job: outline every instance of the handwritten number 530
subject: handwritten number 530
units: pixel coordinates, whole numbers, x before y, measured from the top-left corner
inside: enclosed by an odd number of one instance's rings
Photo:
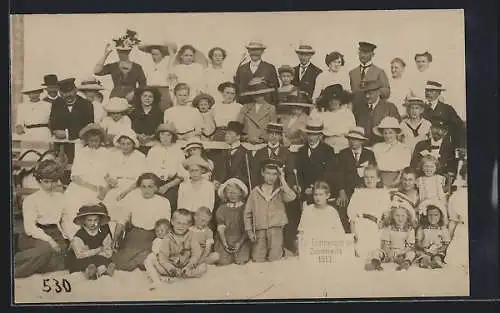
[[[63,290],[67,293],[71,292],[71,286],[70,282],[66,279],[64,278],[60,280],[53,278],[52,279],[48,278],[47,279],[43,279],[43,284],[42,291],[48,293],[52,291],[56,292],[57,293],[61,293]]]

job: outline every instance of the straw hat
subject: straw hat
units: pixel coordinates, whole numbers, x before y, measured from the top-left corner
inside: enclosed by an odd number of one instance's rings
[[[156,130],[156,134],[160,133],[161,132],[169,132],[173,134],[176,134],[177,132],[175,125],[171,122],[167,122],[169,123],[165,123],[159,124]]]
[[[313,107],[310,97],[304,92],[300,92],[296,95],[294,94],[288,95],[286,96],[285,101],[279,104],[280,106],[287,107],[301,107],[305,109],[312,109]]]
[[[418,105],[422,107],[425,107],[425,101],[422,99],[418,97],[411,95],[407,97],[406,97],[404,102],[403,105],[406,106],[414,105]]]
[[[124,129],[114,136],[113,141],[113,143],[116,147],[118,144],[118,142],[120,138],[124,137],[128,138],[134,142],[136,148],[140,146],[136,133],[131,129]]]
[[[104,130],[99,124],[95,123],[90,123],[88,124],[80,130],[79,134],[79,138],[81,138],[82,139],[85,135],[87,133],[90,131],[98,131],[102,137],[105,133]]]
[[[23,87],[22,93],[24,94],[37,93],[41,93],[44,91],[44,87],[40,85],[36,84],[32,84],[34,85],[29,85],[24,88]]]
[[[245,45],[246,50],[247,49],[261,49],[263,50],[267,48],[262,42],[263,41],[255,39],[250,41]]]
[[[435,90],[439,90],[442,91],[446,90],[441,83],[434,81],[427,81],[426,84],[425,89]]]
[[[248,194],[248,188],[245,184],[244,182],[237,178],[230,178],[227,180],[222,184],[220,186],[217,192],[219,198],[223,199],[225,198],[224,193],[225,188],[229,185],[231,184],[235,184],[236,185],[242,190],[243,194],[243,198],[246,198]]]
[[[276,90],[273,88],[269,88],[267,83],[264,78],[260,77],[254,77],[248,84],[248,86],[245,92],[241,93],[241,96],[257,95],[261,95],[273,92]]]
[[[110,220],[107,209],[104,204],[100,203],[99,204],[85,205],[81,206],[76,216],[73,221],[74,224],[78,225],[82,225],[83,223],[83,217],[90,215],[98,215],[101,219],[101,225],[107,224]]]
[[[126,111],[129,109],[129,105],[127,100],[125,98],[113,97],[114,98],[110,98],[107,104],[103,106],[103,108],[106,112],[113,113],[118,113]]]
[[[315,54],[316,51],[313,48],[313,47],[307,44],[303,43],[301,43],[295,50],[296,53],[309,54]]]
[[[305,132],[311,134],[322,134],[324,129],[324,127],[322,121],[318,119],[313,118],[309,118],[305,128]]]
[[[364,140],[368,140],[368,139],[365,135],[365,131],[363,127],[358,126],[354,126],[356,127],[351,128],[347,134],[344,136],[347,138],[357,139]]]
[[[446,218],[445,205],[445,203],[436,199],[427,199],[422,201],[419,205],[419,212],[423,215],[427,215],[427,209],[429,206],[433,206],[439,209],[443,218]]]
[[[394,129],[399,133],[401,132],[401,128],[400,124],[396,118],[389,116],[387,116],[382,119],[379,125],[373,128],[373,133],[378,136],[383,137],[381,129]]]
[[[283,124],[279,123],[273,123],[271,122],[267,124],[266,129],[267,132],[280,133],[280,134],[283,133]]]
[[[79,87],[78,85],[78,89],[82,91],[87,90],[93,90],[98,91],[106,89],[102,86],[102,85],[101,81],[93,77],[91,77],[81,81]]]
[[[191,148],[196,147],[203,149],[204,147],[203,143],[199,138],[195,137],[192,138],[191,138],[183,145],[182,149],[186,151]]]
[[[196,155],[195,155],[193,156],[192,156],[182,162],[182,167],[183,165],[184,169],[188,170],[189,167],[194,166],[199,166],[207,170],[208,171],[210,171],[212,167],[207,161],[200,156]]]
[[[169,50],[174,51],[172,52],[177,53],[178,49],[177,44],[174,43],[169,41],[164,41],[158,44],[147,44],[139,45],[138,48],[141,51],[145,53],[151,53],[152,48],[153,49],[157,49],[161,51],[161,52],[164,56],[168,56],[170,54]]]

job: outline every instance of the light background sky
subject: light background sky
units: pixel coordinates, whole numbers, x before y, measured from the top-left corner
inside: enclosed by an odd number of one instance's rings
[[[401,56],[407,63],[407,75],[416,70],[413,58],[415,53],[427,50],[433,54],[434,61],[431,66],[439,70],[439,75],[448,89],[444,95],[448,103],[452,104],[461,116],[465,118],[465,46],[463,10],[416,10],[412,11],[358,11],[247,13],[192,13],[124,14],[25,15],[25,60],[24,73],[25,83],[30,84],[41,82],[44,74],[55,73],[61,78],[71,77],[84,78],[92,75],[93,67],[103,53],[106,43],[111,42],[113,37],[121,35],[127,28],[137,31],[140,39],[145,43],[167,39],[175,42],[180,46],[186,43],[192,44],[206,54],[211,47],[220,46],[228,51],[225,67],[235,69],[245,50],[243,45],[251,39],[260,39],[268,46],[263,59],[277,66],[285,64],[296,65],[298,61],[293,48],[302,40],[311,43],[317,52],[311,61],[325,69],[324,58],[327,53],[336,50],[344,54],[346,59],[345,70],[349,70],[358,65],[357,41],[368,41],[377,44],[374,63],[383,68],[390,75],[390,59]],[[150,56],[134,49],[130,57],[139,64]],[[101,78],[106,87],[112,88],[110,78]],[[116,54],[112,53],[107,62],[116,61]]]

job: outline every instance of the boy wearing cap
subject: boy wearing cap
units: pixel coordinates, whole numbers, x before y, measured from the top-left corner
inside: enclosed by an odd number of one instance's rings
[[[294,67],[294,77],[292,81],[292,84],[298,87],[300,90],[305,92],[311,97],[315,88],[316,80],[317,76],[323,71],[320,68],[311,63],[311,57],[315,54],[315,50],[309,45],[301,43],[295,51],[299,60],[299,65]]]
[[[383,69],[373,64],[372,60],[374,56],[374,51],[377,47],[376,45],[366,42],[359,42],[358,56],[359,56],[360,65],[349,72],[351,90],[354,94],[355,98],[362,100],[363,97],[362,82],[374,80],[379,82],[381,86],[381,98],[386,99],[390,97],[390,89],[388,77]]]
[[[363,176],[364,168],[369,165],[377,166],[374,152],[365,148],[364,145],[368,139],[365,135],[364,128],[357,126],[349,130],[348,134],[345,136],[348,140],[350,146],[340,151],[338,157],[339,179],[339,196],[337,200],[337,205],[340,217],[346,231],[346,232],[350,232],[350,227],[346,209],[350,199],[356,187],[362,186],[363,182]]]
[[[45,87],[45,90],[47,95],[43,100],[47,102],[53,103],[56,99],[60,98],[59,93],[58,79],[57,75],[53,74],[49,74],[44,76],[44,83],[41,85]]]
[[[361,90],[364,94],[364,99],[361,101],[353,101],[353,113],[356,120],[356,124],[365,128],[365,133],[369,140],[366,146],[370,146],[377,142],[381,142],[381,139],[373,134],[373,127],[377,126],[385,117],[394,117],[400,122],[401,118],[398,110],[396,106],[382,97],[383,85],[377,80],[362,82],[362,88]]]
[[[438,165],[437,174],[445,175],[446,174],[454,175],[458,166],[455,157],[455,149],[450,139],[447,135],[447,124],[445,120],[436,117],[431,121],[432,125],[430,131],[430,138],[417,143],[414,149],[410,165],[415,169],[419,169],[421,160],[423,156],[430,153],[435,155],[439,155],[438,160]]]
[[[234,77],[234,81],[237,86],[239,91],[243,92],[247,91],[250,81],[255,78],[260,78],[266,81],[270,88],[276,88],[279,86],[279,82],[275,66],[262,60],[262,55],[267,47],[263,43],[257,40],[251,40],[246,46],[247,51],[251,61],[239,66]],[[238,102],[242,104],[251,103],[253,99],[241,93]],[[266,100],[273,104],[277,104],[277,95],[274,93],[268,95]]]
[[[450,105],[443,102],[439,99],[444,89],[441,83],[434,81],[427,81],[425,88],[426,107],[423,113],[423,117],[429,120],[437,117],[445,121],[448,126],[448,136],[451,137],[451,141],[456,149],[458,147],[464,148],[466,145],[466,127],[464,122],[458,115],[455,109]]]
[[[252,243],[252,260],[255,262],[276,261],[282,257],[284,252],[283,247],[283,228],[288,222],[285,210],[285,203],[291,202],[296,198],[296,194],[288,185],[285,178],[285,174],[280,160],[266,160],[261,165],[261,174],[263,179],[263,183],[254,188],[250,193],[244,211],[244,220],[245,230]]]

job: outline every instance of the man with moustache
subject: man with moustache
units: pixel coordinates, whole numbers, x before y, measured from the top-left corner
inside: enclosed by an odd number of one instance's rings
[[[54,74],[49,74],[44,76],[44,83],[41,85],[45,87],[45,90],[47,94],[48,95],[42,99],[45,101],[53,104],[56,99],[60,98],[59,93],[58,77]]]
[[[312,97],[313,92],[316,84],[316,78],[322,71],[320,68],[311,63],[311,57],[315,54],[315,50],[310,45],[304,44],[300,44],[295,51],[298,57],[299,61],[299,65],[294,67],[294,77],[291,83],[300,89],[299,90],[307,93],[308,97]]]
[[[256,40],[252,40],[246,46],[246,48],[250,57],[250,61],[238,67],[234,80],[235,84],[238,86],[238,90],[242,93],[248,89],[248,84],[252,79],[257,78],[263,79],[269,88],[279,88],[279,82],[275,66],[262,60],[262,55],[267,47],[261,42]],[[271,104],[276,105],[278,101],[277,91],[266,96],[266,101]],[[238,100],[239,104],[246,104],[252,102],[252,97],[240,96]]]

